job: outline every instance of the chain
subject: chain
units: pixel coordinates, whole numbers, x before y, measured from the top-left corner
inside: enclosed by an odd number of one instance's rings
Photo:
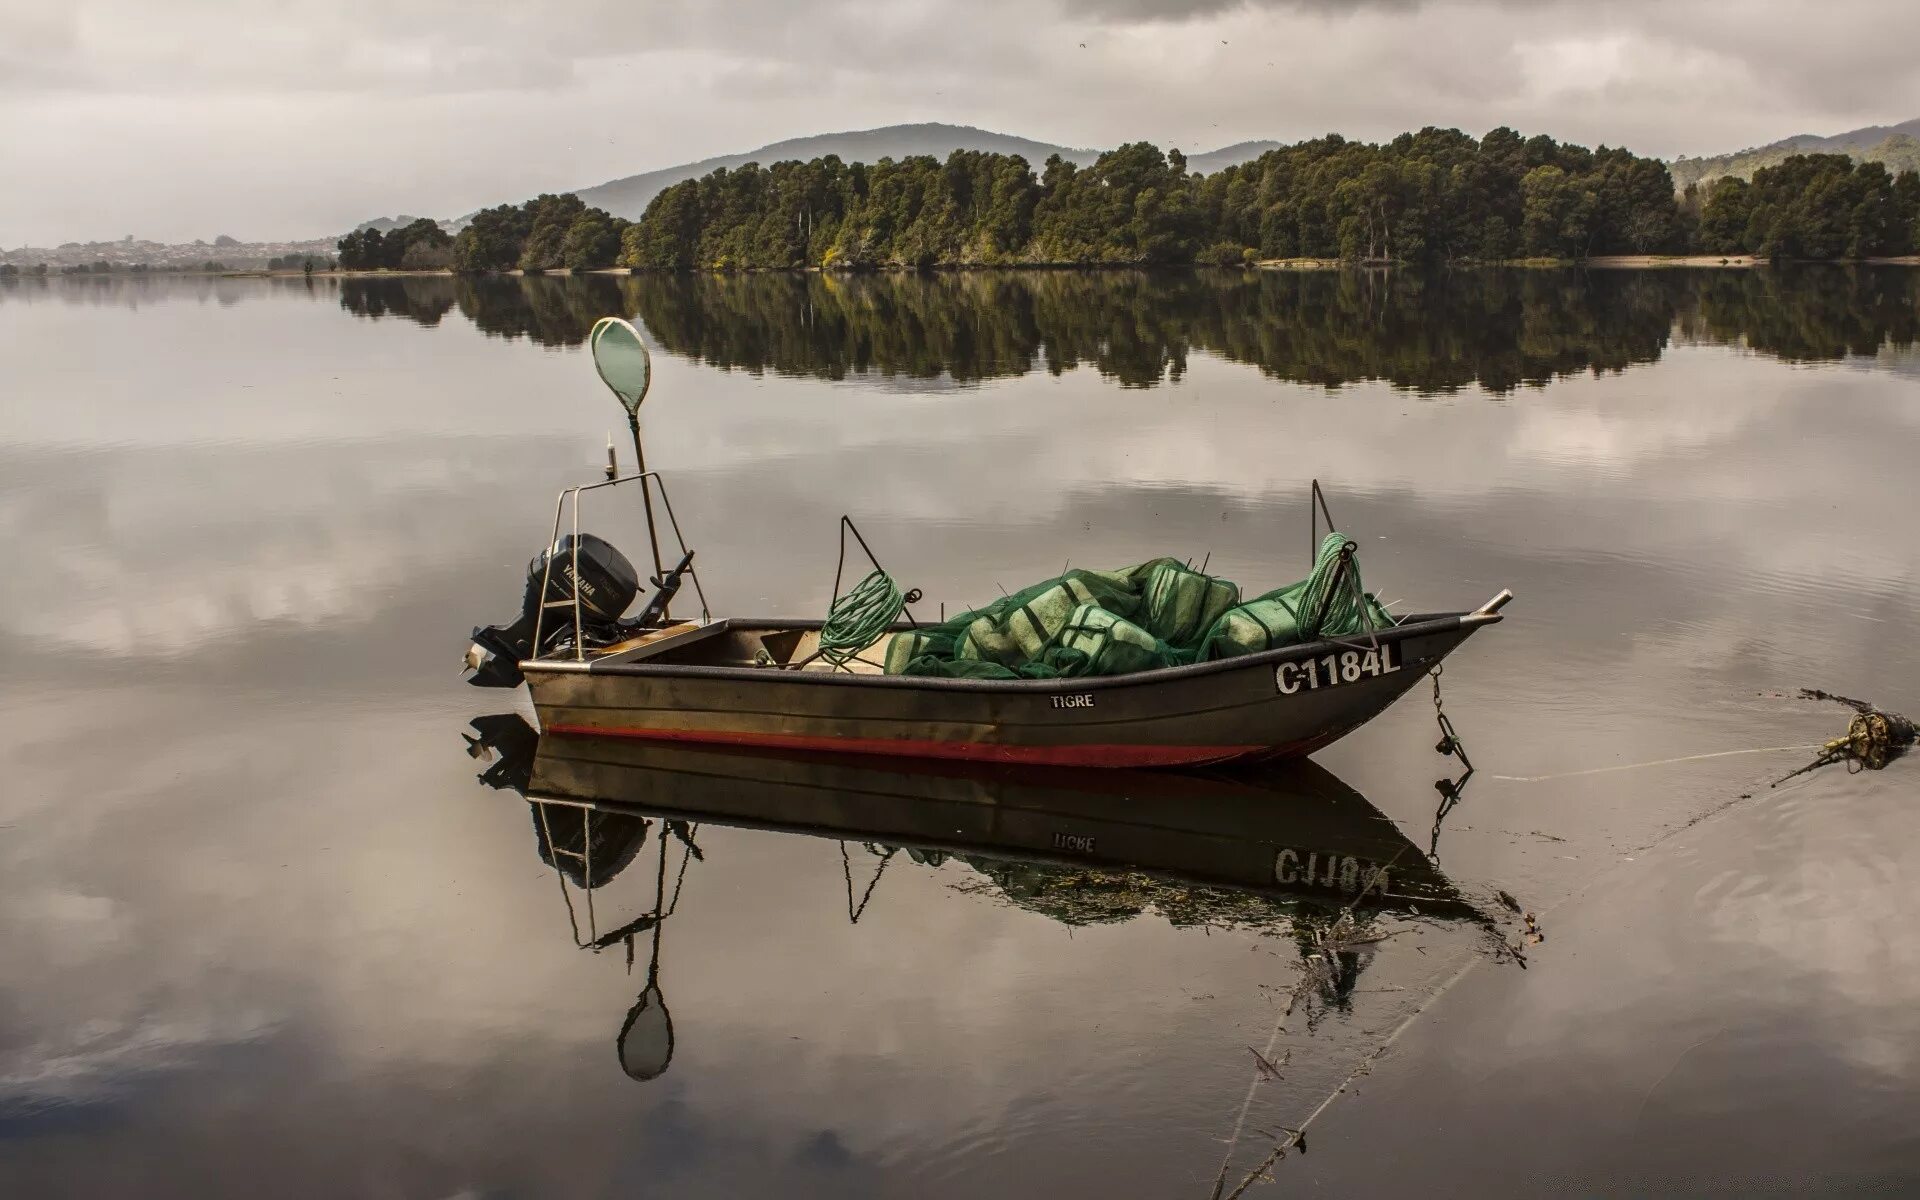
[[[1465,769],[1458,779],[1443,778],[1435,781],[1434,787],[1441,797],[1434,818],[1428,854],[1430,861],[1438,862],[1437,845],[1444,819],[1460,801],[1465,786],[1475,769],[1461,740],[1444,710],[1441,684],[1443,665],[1437,661],[1429,671],[1433,686],[1432,700],[1440,736],[1434,750],[1443,756],[1457,758]]]

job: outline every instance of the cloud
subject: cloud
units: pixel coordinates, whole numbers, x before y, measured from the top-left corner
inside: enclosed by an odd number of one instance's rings
[[[1145,138],[1192,151],[1255,138],[1293,139],[1331,131],[1372,139],[1435,123],[1479,133],[1501,124],[1660,154],[1721,152],[1792,134],[1903,120],[1920,111],[1920,8],[1900,0],[1833,0],[1813,21],[1801,7],[1716,1],[1518,4],[1507,0],[1019,0],[901,0],[881,6],[847,0],[581,1],[564,5],[478,5],[447,0],[237,6],[225,0],[86,0],[59,7],[0,0],[0,160],[40,185],[0,193],[0,245],[117,236],[321,236],[396,209],[444,215],[811,133],[932,119],[972,124],[1080,146]]]

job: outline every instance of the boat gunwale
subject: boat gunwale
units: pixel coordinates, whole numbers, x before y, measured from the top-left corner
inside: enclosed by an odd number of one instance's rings
[[[904,688],[939,692],[1030,693],[1080,693],[1146,686],[1318,657],[1331,648],[1353,649],[1369,635],[1343,639],[1324,639],[1225,659],[1109,676],[1080,676],[1045,679],[984,679],[772,670],[766,667],[681,665],[644,660],[636,663],[618,663],[601,660],[523,660],[519,665],[524,675],[585,675],[614,678],[699,679],[766,684],[781,682],[815,686]],[[1464,639],[1483,625],[1503,620],[1497,612],[1465,611],[1416,617],[1371,635],[1386,644],[1419,637],[1462,633]],[[785,620],[774,618],[722,618],[730,629],[816,630],[824,623],[819,620]]]

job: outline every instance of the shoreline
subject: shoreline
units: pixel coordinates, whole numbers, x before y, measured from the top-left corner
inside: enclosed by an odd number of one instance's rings
[[[928,268],[890,266],[853,270],[804,267],[693,268],[685,269],[610,267],[576,270],[475,272],[471,274],[501,277],[570,277],[576,275],[621,276],[661,274],[734,275],[765,273],[820,274],[834,276],[963,272],[1147,271],[1233,271],[1314,272],[1443,269],[1554,269],[1645,270],[1671,268],[1708,269],[1759,269],[1782,265],[1867,266],[1920,266],[1920,255],[1847,259],[1762,259],[1747,255],[1690,254],[1686,255],[1611,255],[1580,259],[1536,258],[1443,262],[1424,268],[1396,260],[1349,260],[1313,257],[1256,260],[1245,265],[1089,263],[938,264]],[[31,278],[310,278],[303,270],[244,269],[207,272],[194,270],[117,271],[101,275],[45,275]],[[444,269],[323,270],[311,273],[315,279],[454,278],[467,273]]]

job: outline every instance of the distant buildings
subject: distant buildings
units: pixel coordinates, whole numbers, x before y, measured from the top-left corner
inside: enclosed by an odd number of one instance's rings
[[[211,259],[230,269],[265,269],[273,259],[299,261],[310,255],[324,264],[335,252],[335,238],[248,243],[223,235],[210,245],[204,241],[170,244],[138,239],[129,235],[117,241],[81,243],[71,242],[55,247],[23,247],[0,250],[0,265],[14,265],[22,275],[43,262],[53,274],[69,268],[86,268],[97,272],[103,262],[109,271],[130,270],[141,265],[150,270],[199,270]]]

